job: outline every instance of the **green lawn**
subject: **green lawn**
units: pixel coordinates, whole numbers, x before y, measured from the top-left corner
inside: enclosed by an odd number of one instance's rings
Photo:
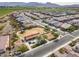
[[[75,10],[79,11],[79,9],[77,8],[52,8],[40,7],[8,7],[6,8],[0,8],[0,16],[2,16],[12,12],[18,10],[30,10],[43,11],[50,11],[54,12],[58,11],[62,12],[60,11],[66,11],[71,10],[69,11],[74,10]]]
[[[13,8],[7,7],[9,8],[0,8],[0,17],[8,14],[14,11],[19,10],[24,8],[15,7]]]
[[[5,9],[0,9],[0,16],[6,15],[7,14],[15,10]]]

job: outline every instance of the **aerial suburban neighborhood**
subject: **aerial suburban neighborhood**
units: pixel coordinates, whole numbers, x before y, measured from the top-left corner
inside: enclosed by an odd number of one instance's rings
[[[0,56],[3,57],[10,57],[8,56],[15,57],[79,57],[79,8],[77,7],[71,7],[73,8],[67,7],[65,5],[65,9],[64,6],[59,7],[55,6],[57,7],[48,7],[44,6],[40,7],[35,6],[31,7],[31,6],[26,7],[24,2],[24,6],[20,6],[22,7],[16,5],[15,7],[14,5],[8,6],[0,5]],[[32,1],[31,3],[33,3]],[[17,4],[19,4],[18,2]],[[50,4],[49,2],[48,4]]]

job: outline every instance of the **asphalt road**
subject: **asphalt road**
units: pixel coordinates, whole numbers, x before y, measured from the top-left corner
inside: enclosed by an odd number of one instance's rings
[[[52,51],[53,51],[61,46],[65,44],[75,38],[70,35],[67,35],[65,36],[58,41],[57,42],[53,42],[53,41],[49,43],[47,43],[43,45],[40,47],[38,47],[30,51],[26,52],[19,56],[24,57],[42,57],[46,54]]]

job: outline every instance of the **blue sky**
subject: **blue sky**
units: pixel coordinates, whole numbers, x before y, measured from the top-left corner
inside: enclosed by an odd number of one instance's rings
[[[79,4],[79,0],[0,0],[0,2],[40,2],[44,3],[48,2],[55,3],[62,5],[68,5],[75,4]]]

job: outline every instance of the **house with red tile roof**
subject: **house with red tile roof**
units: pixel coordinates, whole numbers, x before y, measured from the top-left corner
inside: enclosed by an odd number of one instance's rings
[[[3,50],[1,51],[6,51],[6,48],[10,47],[9,46],[9,35],[5,35],[7,36],[0,36],[0,51]]]

